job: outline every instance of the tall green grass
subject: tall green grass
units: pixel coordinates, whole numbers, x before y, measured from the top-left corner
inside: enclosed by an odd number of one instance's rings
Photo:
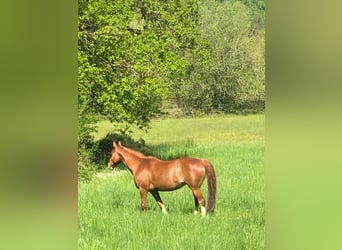
[[[232,116],[157,120],[152,122],[152,127],[147,135],[137,131],[134,135],[136,139],[143,137],[154,155],[164,159],[185,155],[201,158],[207,158],[213,163],[217,177],[217,202],[215,214],[204,217],[193,214],[194,206],[193,197],[190,190],[186,187],[172,192],[160,192],[161,196],[170,214],[165,216],[160,212],[151,194],[148,198],[148,211],[144,213],[140,212],[140,195],[133,182],[132,177],[128,171],[120,169],[112,171],[106,170],[99,174],[89,182],[79,182],[79,209],[79,249],[263,249],[265,245],[264,174],[263,160],[264,156],[264,115],[252,115],[250,116]],[[110,124],[105,122],[100,125],[99,139],[110,131]],[[207,197],[207,185],[206,180],[202,187],[203,194]]]

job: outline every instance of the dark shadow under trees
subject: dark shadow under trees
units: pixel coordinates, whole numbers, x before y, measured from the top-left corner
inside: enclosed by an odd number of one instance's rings
[[[110,157],[110,154],[113,148],[113,141],[120,141],[124,146],[141,152],[147,156],[153,156],[158,158],[162,160],[169,160],[189,156],[188,149],[195,144],[190,140],[179,141],[172,143],[168,143],[153,145],[147,145],[143,139],[135,140],[128,135],[124,135],[115,133],[110,133],[103,138],[95,142],[92,148],[92,160],[99,168],[103,168],[107,166],[107,163]]]

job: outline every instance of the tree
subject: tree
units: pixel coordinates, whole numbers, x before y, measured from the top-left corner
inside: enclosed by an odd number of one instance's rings
[[[142,128],[147,128],[152,117],[160,112],[163,101],[168,94],[171,83],[185,74],[185,69],[189,63],[187,56],[197,45],[197,38],[196,27],[198,20],[198,13],[197,2],[193,0],[165,1],[153,0],[125,0],[117,1],[95,0],[79,0],[78,62],[79,100],[79,149],[91,147],[91,134],[95,129],[94,125],[98,116],[108,119],[114,123],[117,129],[124,133],[133,125]]]
[[[238,1],[233,2],[227,1],[222,2],[210,1],[204,1],[201,6],[201,18],[199,29],[200,29],[202,38],[206,40],[209,55],[204,63],[199,57],[193,57],[192,64],[189,68],[188,78],[182,82],[177,98],[180,105],[190,113],[197,112],[222,112],[229,113],[262,111],[264,108],[264,83],[265,79],[264,68],[264,32],[255,28],[252,24],[252,20],[248,9],[245,5]]]
[[[194,1],[158,1],[154,0],[144,1],[135,0],[115,1],[109,1],[101,0],[91,1],[79,0],[79,51],[78,55],[79,67],[79,101],[85,112],[94,112],[100,114],[113,121],[125,124],[126,128],[133,124],[142,128],[147,126],[151,118],[160,111],[162,101],[168,91],[171,80],[183,74],[188,63],[184,54],[196,47],[196,32],[194,28],[197,22],[198,10]]]

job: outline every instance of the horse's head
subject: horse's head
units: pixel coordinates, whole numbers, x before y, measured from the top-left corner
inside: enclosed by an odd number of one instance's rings
[[[122,159],[118,152],[119,147],[122,147],[121,143],[119,140],[118,145],[114,140],[113,142],[113,149],[111,153],[111,156],[108,163],[108,167],[111,169],[115,169],[113,168],[122,161]]]

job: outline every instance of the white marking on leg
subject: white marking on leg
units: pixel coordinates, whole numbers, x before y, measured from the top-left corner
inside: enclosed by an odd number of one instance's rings
[[[203,217],[206,213],[206,207],[205,207],[201,205],[201,214]]]
[[[164,214],[168,214],[168,213],[164,205],[162,205],[161,209],[162,207],[162,213]]]

